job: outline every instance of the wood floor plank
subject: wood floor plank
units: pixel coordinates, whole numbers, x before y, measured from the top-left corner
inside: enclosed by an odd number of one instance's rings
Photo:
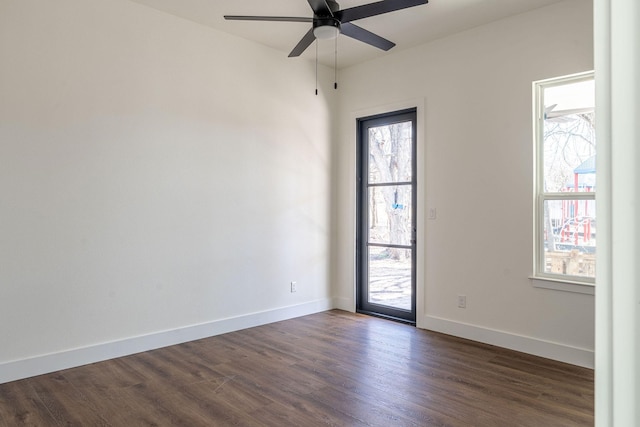
[[[32,378],[0,385],[0,426],[241,426],[402,426],[494,427],[593,426],[593,371],[529,355],[431,332],[377,318],[332,310],[320,313]]]
[[[58,425],[57,421],[52,416],[37,396],[31,385],[29,380],[23,380],[1,385],[0,386],[0,426],[39,426]]]
[[[31,383],[36,395],[59,425],[70,426],[82,426],[86,425],[99,426],[110,426],[109,422],[94,410],[93,404],[82,391],[75,387],[61,374],[51,374],[41,376],[38,380]]]

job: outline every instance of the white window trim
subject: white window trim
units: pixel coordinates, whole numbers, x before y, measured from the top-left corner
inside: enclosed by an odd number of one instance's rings
[[[568,278],[558,279],[554,277],[530,276],[529,278],[531,281],[533,287],[560,291],[577,293],[591,295],[595,295],[595,283],[589,283],[574,281],[572,281]]]
[[[544,261],[542,240],[540,236],[542,232],[544,212],[544,200],[596,200],[596,193],[544,193],[544,176],[541,163],[544,147],[542,143],[543,135],[544,105],[543,90],[550,87],[594,79],[594,71],[589,71],[556,78],[542,80],[533,82],[533,103],[534,143],[534,167],[535,175],[533,196],[534,216],[533,239],[534,250],[533,265],[533,274],[529,277],[534,287],[592,295],[595,295],[595,279],[586,277],[554,274],[544,272]]]

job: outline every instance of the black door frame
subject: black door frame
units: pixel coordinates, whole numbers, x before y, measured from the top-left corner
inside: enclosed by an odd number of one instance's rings
[[[356,212],[357,216],[356,237],[356,312],[382,317],[415,325],[416,321],[416,282],[417,264],[416,260],[417,246],[416,242],[417,230],[417,108],[410,108],[357,119],[357,192]],[[412,126],[412,176],[410,185],[412,186],[412,202],[411,223],[412,231],[411,242],[410,246],[374,244],[370,246],[387,247],[397,247],[411,250],[411,280],[412,294],[410,311],[383,305],[368,302],[368,249],[370,245],[368,241],[369,220],[368,215],[368,173],[369,161],[368,138],[368,128],[377,127],[411,120]]]

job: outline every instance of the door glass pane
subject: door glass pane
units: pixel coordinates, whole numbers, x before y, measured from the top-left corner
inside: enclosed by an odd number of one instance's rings
[[[595,278],[596,234],[596,210],[595,200],[545,200],[544,205],[544,272],[548,273],[587,277]]]
[[[408,121],[382,126],[369,128],[369,183],[411,182],[412,176],[412,121]]]
[[[374,247],[369,247],[369,269],[368,273],[369,281],[369,289],[368,302],[410,311],[411,310],[412,292],[411,282],[412,278],[412,270],[411,249],[405,249]]]
[[[410,245],[412,236],[412,217],[411,219],[412,208],[411,204],[412,198],[412,185],[403,185],[395,186],[391,185],[389,186],[381,186],[369,187],[369,242],[372,243],[402,245]]]

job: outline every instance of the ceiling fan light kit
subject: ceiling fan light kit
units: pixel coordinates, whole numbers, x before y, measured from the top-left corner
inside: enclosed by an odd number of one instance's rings
[[[288,57],[299,57],[316,39],[335,39],[341,34],[386,51],[394,47],[394,43],[350,22],[353,21],[387,13],[420,5],[427,4],[429,0],[384,0],[341,10],[338,3],[333,0],[307,0],[313,12],[313,17],[252,16],[224,15],[225,20],[266,21],[289,22],[309,22],[312,26],[293,49]]]
[[[340,32],[340,22],[333,18],[328,18],[324,19],[320,19],[314,20],[313,27],[313,34],[316,39],[328,40],[332,39],[337,38]]]

